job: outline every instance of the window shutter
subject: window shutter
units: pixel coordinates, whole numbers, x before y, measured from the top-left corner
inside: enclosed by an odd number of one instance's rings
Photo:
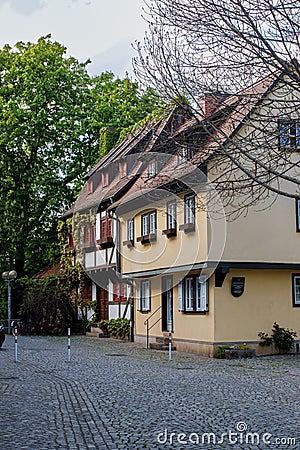
[[[107,237],[112,237],[112,219],[108,219],[107,222]]]
[[[101,222],[101,238],[103,239],[107,237],[106,234],[107,234],[106,231],[107,230],[106,225],[106,219],[103,219]]]
[[[153,235],[156,231],[156,214],[157,213],[154,212],[150,213],[150,233],[153,233]]]
[[[148,233],[148,216],[144,215],[143,217],[142,215],[142,236],[146,236]]]
[[[142,306],[141,289],[141,281],[140,281],[138,282],[137,283],[137,293],[138,303],[137,307],[138,311],[141,311],[142,310]]]
[[[199,282],[201,287],[200,292],[200,310],[203,311],[207,311],[208,309],[208,288],[207,290],[208,285],[208,281],[204,279],[202,278],[204,277],[199,277]]]
[[[145,309],[146,311],[150,311],[151,307],[150,308],[151,292],[150,293],[151,288],[150,281],[148,280],[146,284],[145,295]]]
[[[178,311],[184,311],[183,290],[184,286],[183,285],[183,280],[179,280],[177,287],[178,289]]]

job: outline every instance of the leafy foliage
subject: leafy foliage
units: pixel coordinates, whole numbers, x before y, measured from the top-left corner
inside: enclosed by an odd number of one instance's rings
[[[223,345],[218,347],[217,358],[221,359],[225,359],[225,350],[227,350],[231,348],[230,345]]]
[[[120,130],[138,121],[154,109],[159,101],[157,95],[151,90],[141,91],[138,86],[127,78],[123,80],[116,79],[112,73],[106,73],[92,79],[85,70],[88,62],[80,63],[72,57],[66,57],[66,48],[57,42],[52,42],[50,35],[38,39],[37,43],[17,43],[14,48],[7,45],[0,51],[0,175],[1,179],[0,196],[0,270],[15,268],[19,277],[34,275],[59,257],[59,247],[56,234],[57,219],[75,200],[82,185],[82,177],[99,159],[99,136],[101,131],[101,155],[108,151],[119,138]],[[3,299],[5,286],[1,286],[1,295]],[[11,262],[5,261],[8,254]],[[73,268],[75,278],[77,269]]]
[[[128,336],[129,332],[130,322],[128,319],[122,318],[116,318],[118,319],[113,319],[102,321],[99,324],[100,329],[102,329],[105,334],[109,334],[109,335],[117,337],[121,339],[125,339]]]
[[[298,335],[294,330],[287,328],[280,327],[275,321],[272,330],[272,336],[270,336],[264,332],[259,332],[258,335],[261,339],[260,345],[265,346],[271,345],[273,342],[279,351],[289,351],[292,347],[294,342],[294,338]]]
[[[288,351],[292,348],[294,340],[294,339],[297,335],[298,334],[294,331],[288,328],[284,328],[279,326],[276,322],[274,322],[272,330],[272,334],[274,343],[276,347],[280,350]]]
[[[20,313],[22,320],[22,332],[27,334],[50,335],[55,335],[66,334],[67,328],[71,326],[72,330],[77,324],[77,312],[69,296],[69,291],[64,280],[58,277],[48,277],[43,280],[36,281],[26,278],[20,280],[24,289],[24,295],[22,304],[20,309]]]

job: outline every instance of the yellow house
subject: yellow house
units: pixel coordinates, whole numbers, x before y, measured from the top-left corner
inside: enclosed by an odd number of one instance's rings
[[[120,271],[125,281],[132,284],[134,311],[134,335],[136,341],[151,345],[161,341],[171,329],[173,342],[177,349],[215,356],[220,345],[248,344],[259,353],[271,351],[259,345],[258,332],[271,332],[274,321],[300,334],[300,203],[290,196],[276,195],[278,190],[274,173],[270,175],[270,189],[265,188],[266,181],[260,184],[255,181],[239,191],[231,187],[234,182],[242,184],[245,177],[238,160],[223,158],[224,153],[233,155],[238,145],[242,149],[238,158],[248,158],[249,173],[255,169],[259,180],[262,163],[258,164],[252,156],[266,145],[270,160],[284,160],[282,147],[289,146],[297,161],[300,144],[300,117],[290,112],[291,104],[295,105],[300,100],[291,90],[287,91],[280,77],[274,76],[257,83],[240,95],[222,98],[214,108],[208,107],[209,114],[215,114],[217,126],[208,132],[209,124],[204,117],[190,120],[169,136],[171,141],[158,151],[147,154],[137,180],[120,199],[108,208],[118,217],[120,234],[119,241]],[[288,192],[290,181],[284,178],[280,188]],[[222,192],[215,188],[222,181],[227,190]],[[266,133],[274,137],[267,139]],[[299,352],[297,340],[295,348]]]

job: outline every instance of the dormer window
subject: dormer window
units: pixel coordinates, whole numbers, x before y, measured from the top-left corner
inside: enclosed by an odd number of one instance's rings
[[[121,161],[119,164],[119,170],[120,178],[122,178],[126,177],[127,173],[127,165],[126,161]]]
[[[148,178],[150,178],[154,177],[157,173],[157,163],[155,159],[151,161],[150,161],[148,165]]]
[[[191,158],[192,160],[193,154],[194,154],[192,149],[187,147],[181,147],[177,149],[178,161],[179,164],[190,160]]]
[[[93,180],[89,179],[91,180],[88,180],[87,185],[87,194],[92,194],[93,192]]]
[[[104,187],[108,186],[109,182],[109,175],[107,170],[103,172],[102,173],[102,187]]]

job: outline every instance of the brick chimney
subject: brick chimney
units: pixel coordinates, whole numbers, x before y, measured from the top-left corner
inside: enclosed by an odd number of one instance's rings
[[[201,115],[205,118],[209,117],[225,99],[226,98],[227,98],[229,94],[225,94],[217,91],[218,92],[208,93],[206,94],[198,100],[198,110],[200,114]]]

